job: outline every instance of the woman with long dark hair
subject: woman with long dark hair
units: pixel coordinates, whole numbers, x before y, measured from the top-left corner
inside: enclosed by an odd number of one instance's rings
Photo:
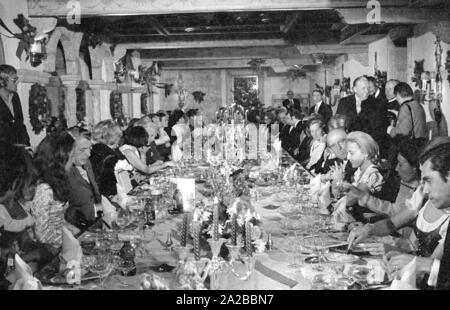
[[[75,143],[74,139],[69,133],[58,133],[50,134],[41,142],[37,148],[33,162],[35,173],[36,193],[34,199],[26,204],[35,221],[35,233],[37,240],[43,243],[47,243],[57,247],[61,245],[62,227],[66,225],[74,232],[77,232],[76,228],[65,222],[64,217],[64,213],[66,209],[70,188],[67,174],[73,164],[72,159],[72,155]]]

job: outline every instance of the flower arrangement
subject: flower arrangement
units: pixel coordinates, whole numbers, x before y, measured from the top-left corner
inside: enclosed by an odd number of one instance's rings
[[[37,83],[32,85],[29,94],[29,108],[30,122],[32,126],[33,130],[36,134],[40,134],[41,131],[49,125],[50,121],[50,106],[51,102],[47,96],[47,92],[45,87]]]

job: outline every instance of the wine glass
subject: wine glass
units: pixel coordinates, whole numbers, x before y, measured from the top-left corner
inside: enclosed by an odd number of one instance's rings
[[[287,238],[289,246],[290,246],[290,250],[292,257],[292,261],[288,266],[288,268],[295,269],[300,267],[302,266],[297,263],[297,258],[299,254],[298,236],[298,232],[299,231],[296,230],[292,231],[292,235]]]
[[[104,290],[104,283],[111,272],[113,268],[113,264],[111,263],[111,259],[109,255],[106,251],[99,251],[96,257],[95,256],[95,261],[94,263],[90,265],[89,270],[93,273],[97,274],[98,275],[100,280],[99,282],[99,286],[101,290]]]

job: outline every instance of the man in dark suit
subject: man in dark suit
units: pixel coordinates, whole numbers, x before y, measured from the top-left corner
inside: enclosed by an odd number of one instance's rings
[[[8,65],[4,64],[0,66],[0,138],[12,144],[30,146],[30,140],[25,126],[23,122],[24,121],[20,99],[16,92],[17,90],[18,78],[16,69]]]
[[[69,200],[69,206],[65,214],[66,221],[79,228],[84,229],[90,227],[96,220],[96,204],[101,204],[101,196],[95,178],[91,164],[89,160],[92,143],[90,141],[87,137],[80,135],[79,137],[75,137],[76,141],[73,157],[74,163],[68,174],[68,178],[70,186]]]
[[[285,108],[289,111],[292,109],[297,109],[295,110],[301,111],[301,107],[299,99],[294,98],[294,94],[292,90],[288,90],[287,95],[288,99],[285,99],[282,103]]]
[[[289,126],[284,133],[284,138],[282,141],[282,146],[291,156],[295,157],[299,152],[299,148],[301,141],[300,137],[303,130],[303,123],[302,125],[303,114],[298,110],[292,108],[286,116],[286,122]]]
[[[348,132],[357,131],[361,131],[371,135],[378,144],[384,143],[384,140],[386,136],[386,125],[385,118],[380,114],[380,110],[376,108],[376,104],[373,99],[369,97],[368,81],[367,78],[362,76],[356,79],[353,84],[353,89],[355,94],[344,98],[339,103],[336,114],[343,114],[346,118]]]
[[[420,166],[423,185],[423,194],[429,196],[429,201],[436,208],[446,213],[450,213],[450,143],[445,143],[424,151],[420,157]],[[442,257],[416,257],[416,269],[417,273],[429,273],[428,285],[434,287],[439,290],[450,290],[450,238],[448,233],[446,233],[443,252]],[[395,252],[391,254],[388,252],[388,270],[399,271],[412,260],[415,256],[407,254],[401,254],[397,256]]]
[[[331,107],[327,104],[323,102],[323,91],[319,89],[315,89],[312,94],[312,99],[314,106],[310,107],[309,114],[316,113],[314,114],[319,114],[322,118],[323,122],[327,125],[329,120],[331,117],[333,113]]]

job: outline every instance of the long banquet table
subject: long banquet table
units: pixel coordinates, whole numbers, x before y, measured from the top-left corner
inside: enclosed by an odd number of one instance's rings
[[[298,192],[291,187],[276,185],[269,186],[262,184],[255,187],[251,201],[259,215],[265,235],[271,234],[273,245],[272,250],[259,255],[255,266],[255,270],[247,281],[242,280],[230,273],[221,274],[220,289],[233,290],[297,290],[320,289],[327,288],[316,284],[318,275],[323,276],[343,269],[345,264],[337,262],[324,262],[320,265],[322,269],[317,268],[317,264],[307,264],[304,259],[312,256],[294,248],[291,240],[313,238],[323,238],[340,242],[346,240],[346,233],[340,232],[322,231],[316,236],[306,235],[302,228],[290,229],[286,225],[287,221],[294,222],[296,217],[289,219],[294,213],[285,214],[286,206],[292,206],[298,203]],[[158,266],[165,264],[172,266],[177,266],[177,258],[174,252],[166,247],[164,244],[170,232],[176,246],[179,242],[179,229],[182,218],[182,214],[168,216],[164,219],[156,221],[151,233],[151,238],[140,245],[143,249],[136,259],[137,274],[133,276],[123,276],[116,272],[109,274],[104,282],[103,289],[116,290],[132,290],[139,289],[143,273],[150,274],[155,273],[167,283],[171,289],[178,289],[174,272],[158,272],[151,269],[152,266]],[[84,281],[79,285],[63,285],[57,287],[67,289],[98,289],[98,281]],[[353,264],[361,265],[379,265],[381,257],[365,256]],[[302,208],[309,208],[307,217],[313,221],[320,218],[317,207],[309,205]],[[236,271],[243,273],[246,269],[242,263],[235,263]],[[197,189],[195,201],[212,199],[203,196]],[[288,158],[284,165],[292,164],[292,160]],[[292,267],[293,260],[300,265]],[[298,218],[302,219],[302,215],[298,212]],[[51,285],[50,289],[58,286]],[[196,183],[196,187],[202,185]],[[80,236],[81,240],[86,236]],[[306,191],[302,191],[304,196]]]

